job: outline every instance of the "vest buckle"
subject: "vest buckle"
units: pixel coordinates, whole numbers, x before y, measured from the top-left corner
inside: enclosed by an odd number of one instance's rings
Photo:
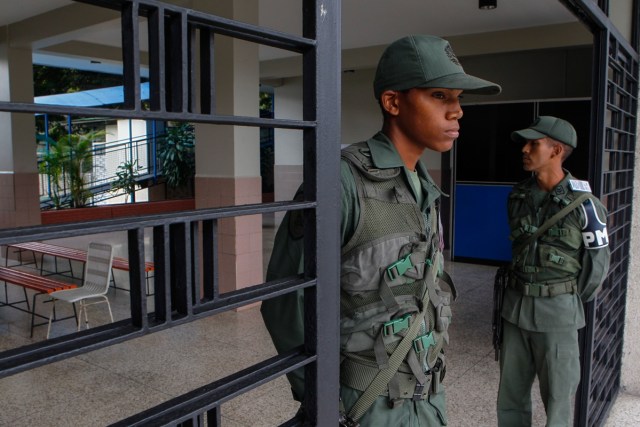
[[[410,312],[401,318],[391,320],[383,324],[382,328],[383,330],[383,335],[386,336],[396,334],[401,331],[409,328],[412,315]]]
[[[403,275],[409,269],[413,267],[413,263],[411,261],[411,254],[409,254],[395,262],[386,268],[387,273],[390,279],[390,280],[394,280],[398,277]]]

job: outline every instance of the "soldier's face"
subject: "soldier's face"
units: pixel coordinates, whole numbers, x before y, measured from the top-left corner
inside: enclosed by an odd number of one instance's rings
[[[523,166],[524,170],[532,172],[538,172],[550,166],[551,160],[555,155],[554,148],[555,144],[547,138],[543,138],[535,140],[528,140],[524,145],[522,149],[523,157],[522,155]]]
[[[407,91],[398,92],[398,103],[397,128],[409,144],[420,150],[427,148],[439,152],[444,152],[451,149],[454,141],[459,135],[460,127],[458,121],[463,114],[460,104],[460,97],[462,90],[439,88],[415,88]]]

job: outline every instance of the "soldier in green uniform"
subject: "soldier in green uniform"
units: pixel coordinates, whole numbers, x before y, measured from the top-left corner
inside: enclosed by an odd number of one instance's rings
[[[465,73],[448,42],[438,37],[418,35],[402,38],[388,46],[378,63],[373,88],[383,114],[382,130],[366,141],[353,144],[343,150],[341,165],[341,320],[341,402],[344,408],[340,425],[385,426],[438,426],[447,424],[444,387],[439,383],[444,376],[445,362],[442,347],[448,339],[447,330],[451,314],[449,306],[452,295],[439,286],[444,277],[439,212],[440,191],[419,159],[425,149],[443,152],[450,150],[459,133],[459,119],[463,116],[459,99],[462,92],[499,94],[500,86]],[[297,292],[263,302],[261,312],[277,349],[280,353],[302,343],[302,292]],[[286,215],[277,233],[267,275],[268,280],[296,274],[302,271],[302,238],[296,213]],[[297,371],[289,375],[295,399],[302,400],[304,389],[303,372]]]
[[[532,171],[532,176],[514,186],[508,200],[508,214],[512,244],[512,260],[503,302],[502,315],[504,321],[502,350],[500,360],[500,380],[497,404],[498,424],[505,427],[530,426],[532,421],[531,402],[531,389],[536,374],[539,381],[541,395],[547,415],[547,426],[569,426],[572,403],[580,378],[578,330],[586,325],[583,304],[593,299],[607,274],[609,265],[609,252],[606,224],[606,210],[597,198],[591,194],[588,182],[577,180],[561,165],[577,145],[576,133],[570,122],[554,117],[541,115],[529,128],[513,132],[512,140],[523,143],[522,158],[525,171]]]

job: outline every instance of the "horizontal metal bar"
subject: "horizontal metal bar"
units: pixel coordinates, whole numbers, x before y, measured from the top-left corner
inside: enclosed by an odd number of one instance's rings
[[[177,223],[225,218],[236,216],[253,215],[284,211],[316,208],[317,203],[313,201],[300,202],[289,201],[226,207],[201,209],[168,213],[137,216],[134,221],[127,217],[115,219],[99,220],[90,222],[34,226],[0,230],[0,245],[25,242],[35,240],[42,240],[118,231],[126,231],[131,229],[151,227]]]
[[[155,407],[113,424],[110,426],[153,426],[164,425],[177,421],[183,421],[219,406],[225,402],[245,392],[256,388],[285,374],[315,361],[316,356],[306,356],[301,346],[291,351],[271,358],[230,375],[163,403]]]
[[[300,289],[316,285],[315,279],[305,280],[298,277],[264,283],[223,294],[220,298],[213,302],[201,304],[193,314],[175,318],[169,321],[158,322],[153,313],[148,314],[148,328],[136,328],[131,323],[131,318],[55,338],[37,343],[8,350],[0,353],[0,378],[101,348],[184,324],[223,312]]]
[[[145,17],[151,9],[162,8],[167,13],[180,14],[186,11],[188,18],[188,23],[194,23],[210,28],[216,33],[227,35],[236,38],[290,51],[301,53],[316,46],[315,40],[243,22],[217,16],[153,0],[140,0],[140,14]],[[80,2],[108,8],[121,11],[122,5],[129,0],[74,0]]]
[[[1,378],[64,359],[141,336],[145,334],[142,330],[133,327],[129,320],[124,320],[75,333],[51,339],[37,343],[11,349],[0,353],[0,378]]]
[[[315,279],[307,280],[297,277],[260,284],[225,293],[221,295],[213,301],[202,303],[193,309],[194,316],[204,313],[210,315],[219,312],[237,308],[245,305],[279,296],[297,290],[317,285]]]
[[[316,121],[308,121],[285,119],[273,119],[256,117],[193,113],[183,112],[170,112],[143,110],[137,109],[133,110],[84,107],[73,107],[58,105],[50,105],[30,103],[20,103],[0,101],[0,111],[23,113],[42,113],[77,116],[96,116],[110,118],[174,121],[200,123],[275,128],[298,129],[308,129],[316,127]]]

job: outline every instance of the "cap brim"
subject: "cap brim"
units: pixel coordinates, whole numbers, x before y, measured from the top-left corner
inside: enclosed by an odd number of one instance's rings
[[[501,93],[501,87],[495,83],[482,79],[463,73],[458,73],[440,77],[430,81],[421,87],[456,89],[461,90],[467,93],[489,95],[495,95]]]
[[[521,130],[512,132],[511,139],[516,142],[520,142],[528,140],[534,140],[541,139],[547,137],[547,135],[532,129],[528,128]]]

